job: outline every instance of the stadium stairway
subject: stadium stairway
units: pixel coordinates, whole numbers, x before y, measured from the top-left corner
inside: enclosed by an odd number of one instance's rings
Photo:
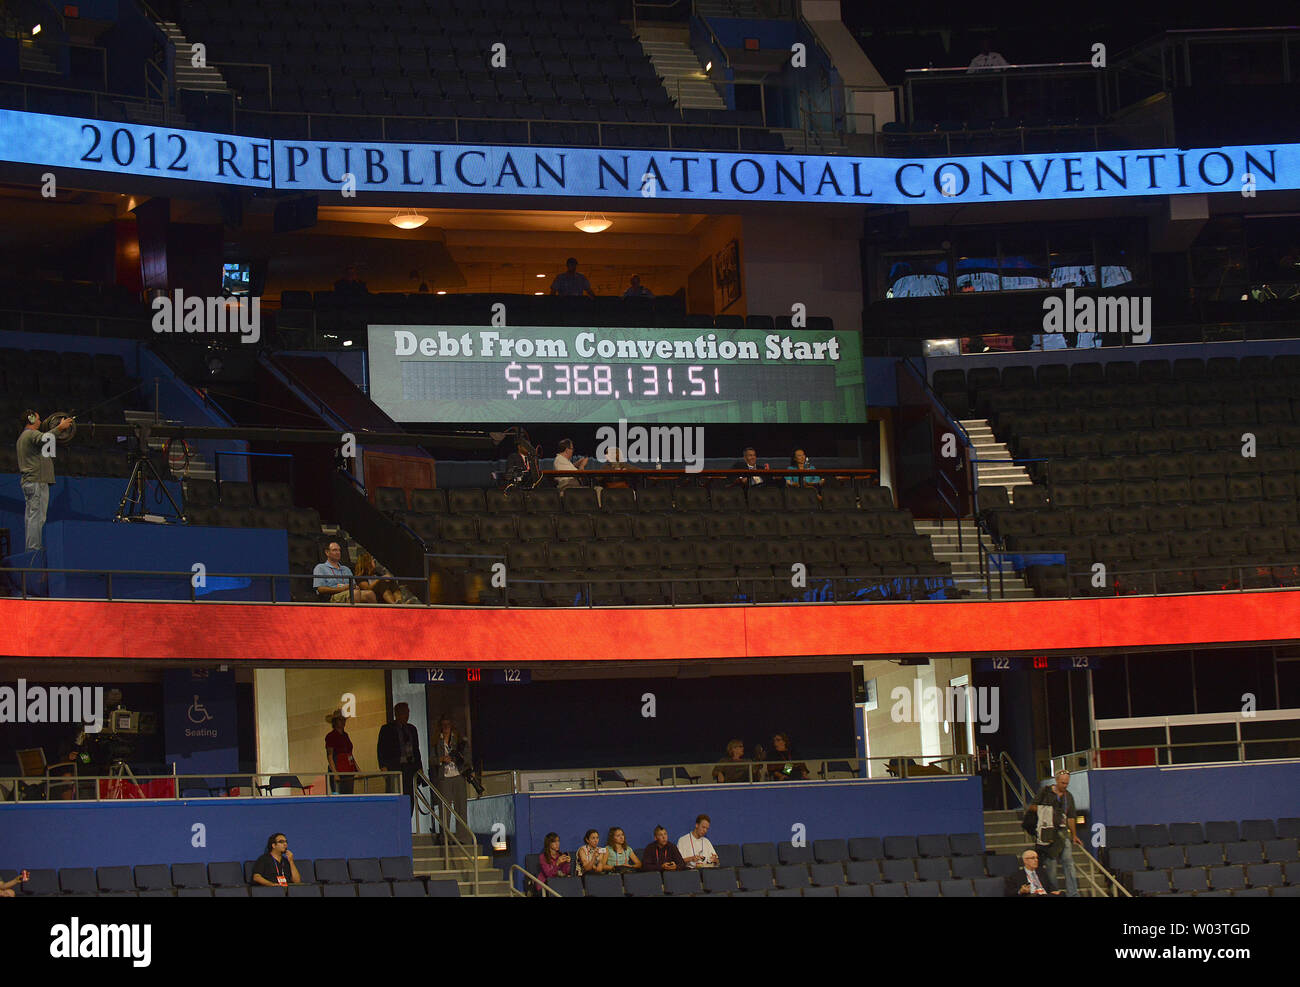
[[[983,813],[985,847],[986,853],[1019,855],[1029,847],[1029,838],[1021,827],[1022,811],[1018,809],[1005,810],[987,810]],[[1100,872],[1092,860],[1080,850],[1072,847],[1080,895],[1084,897],[1110,897],[1110,884]]]
[[[967,419],[960,422],[970,437],[975,458],[979,460],[1006,460],[1012,458],[1006,443],[997,440],[987,419]],[[1032,480],[1022,465],[996,463],[992,464],[977,464],[976,475],[980,486],[1000,485],[1009,488],[1032,484]]]
[[[179,25],[170,21],[162,21],[158,25],[176,51],[176,62],[175,74],[177,88],[213,92],[229,92],[226,81],[218,70],[209,66],[193,67],[191,56],[192,46]]]
[[[456,879],[462,897],[474,897],[473,874],[476,868],[479,876],[478,897],[510,897],[510,883],[503,879],[502,871],[494,866],[490,855],[480,855],[474,860],[475,867],[471,868],[467,859],[454,851],[450,860],[444,861],[443,850],[440,843],[435,843],[432,834],[413,834],[413,868],[416,876],[438,879]]]
[[[959,522],[962,527],[962,544],[959,549],[957,528],[952,521],[919,520],[912,522],[916,532],[930,539],[936,561],[950,564],[954,582],[959,590],[968,591],[973,597],[982,598],[986,595],[985,581],[980,575],[978,540],[978,530],[971,518],[963,518]],[[1002,577],[1002,593],[999,598],[1014,599],[1034,599],[1035,593],[1021,577],[1008,573]],[[994,572],[993,596],[998,597],[999,584]]]
[[[649,58],[666,91],[675,101],[679,109],[710,109],[723,110],[727,108],[714,83],[705,75],[703,66],[689,44],[689,31],[685,28],[657,26],[640,26],[636,37]]]

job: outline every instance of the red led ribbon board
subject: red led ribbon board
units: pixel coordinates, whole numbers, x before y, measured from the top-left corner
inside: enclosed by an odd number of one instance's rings
[[[394,663],[666,660],[848,655],[873,656],[1074,651],[1300,639],[1300,593],[1278,591],[1198,596],[1117,598],[1101,600],[582,610],[563,609],[509,610],[274,605],[0,600],[0,653],[7,656],[118,659],[253,660],[265,663],[368,660]]]

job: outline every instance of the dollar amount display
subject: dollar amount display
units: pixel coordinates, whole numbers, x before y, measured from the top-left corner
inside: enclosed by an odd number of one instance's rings
[[[718,397],[722,395],[721,368],[698,365],[683,366],[578,364],[544,364],[512,362],[505,367],[506,394],[512,399],[533,398],[587,397],[620,400],[624,397]]]

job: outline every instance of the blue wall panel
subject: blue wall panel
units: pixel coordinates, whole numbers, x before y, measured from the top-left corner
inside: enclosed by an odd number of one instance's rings
[[[651,842],[654,825],[664,824],[674,842],[691,828],[698,813],[711,815],[710,839],[715,844],[790,841],[795,823],[804,825],[809,843],[815,839],[936,833],[983,832],[981,779],[964,777],[907,781],[892,780],[738,785],[698,785],[675,788],[652,787],[592,792],[531,794],[527,798],[527,814],[517,805],[515,849],[520,854],[539,851],[546,832],[558,832],[565,850],[577,848],[586,829],[596,828],[604,839],[609,826],[624,827],[630,845],[640,850]]]
[[[17,869],[89,867],[186,862],[242,861],[260,856],[271,832],[284,832],[295,855],[303,858],[409,856],[412,851],[406,796],[374,796],[188,800],[153,802],[132,801],[23,803],[0,806],[0,866]],[[196,823],[205,827],[206,847],[191,846]]]
[[[1109,825],[1127,825],[1265,818],[1300,817],[1300,762],[1258,764],[1238,764],[1189,768],[1160,768],[1156,767],[1097,769],[1088,772],[1093,821]]]

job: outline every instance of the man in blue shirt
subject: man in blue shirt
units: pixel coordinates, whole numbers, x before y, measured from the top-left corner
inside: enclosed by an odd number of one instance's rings
[[[585,294],[594,298],[595,296],[589,281],[584,275],[577,273],[578,261],[571,257],[566,260],[566,272],[557,275],[553,281],[550,290],[550,294],[566,297],[579,297]]]
[[[351,596],[357,603],[376,603],[374,591],[363,589],[352,590],[352,572],[348,566],[341,564],[341,545],[337,542],[330,542],[326,549],[326,561],[315,566],[313,573],[313,587],[318,597],[329,602],[339,603],[348,601]]]

